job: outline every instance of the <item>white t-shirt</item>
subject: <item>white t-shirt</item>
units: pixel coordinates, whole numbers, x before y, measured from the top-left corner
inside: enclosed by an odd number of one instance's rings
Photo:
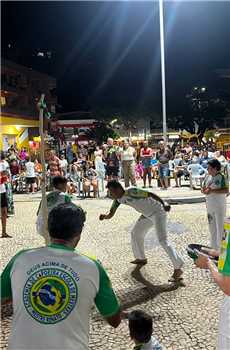
[[[68,163],[66,159],[61,159],[60,161],[60,165],[62,169],[66,172],[67,172]]]
[[[107,317],[114,315],[119,311],[119,304],[111,287],[111,283],[105,271],[99,262],[82,255],[73,249],[59,244],[52,244],[49,246],[20,252],[9,262],[2,275],[3,292],[2,298],[13,298],[13,306],[14,314],[9,342],[9,350],[84,350],[88,350],[89,326],[90,310],[95,303],[102,316]]]
[[[228,187],[227,180],[223,174],[221,173],[217,173],[215,176],[207,175],[204,180],[202,187],[204,188],[219,189],[227,189]],[[208,203],[210,202],[215,204],[219,206],[220,204],[224,204],[226,201],[226,194],[224,193],[211,193],[207,195],[206,196],[206,202]]]
[[[3,172],[8,170],[9,166],[9,164],[5,161],[4,160],[0,162],[0,172]],[[0,184],[0,193],[5,193],[6,191],[6,189],[5,184]]]
[[[121,204],[125,204],[133,208],[146,217],[149,217],[156,214],[156,213],[160,213],[164,212],[164,210],[162,204],[151,197],[149,197],[149,193],[146,191],[136,188],[131,188],[127,190],[126,189],[125,193],[120,199],[114,200],[112,207],[112,208],[116,208]]]
[[[150,341],[148,343],[144,343],[140,348],[140,350],[164,350],[160,343],[159,342],[156,338],[152,336]]]
[[[27,162],[25,165],[26,169],[26,177],[29,178],[34,178],[35,176],[35,166],[34,162],[29,162],[31,161]]]
[[[135,150],[134,148],[130,146],[131,147],[129,147],[126,149],[121,150],[121,161],[132,161],[134,160],[134,156]]]
[[[61,192],[59,190],[55,190],[51,192],[46,196],[47,202],[47,207],[48,211],[48,215],[52,209],[60,204],[65,203],[69,203],[71,202],[71,198],[67,193]],[[41,201],[40,203],[37,215],[36,226],[37,233],[44,237],[46,235],[48,235],[48,229],[47,224],[48,218],[44,218],[46,219],[44,221],[42,210]],[[44,223],[46,224],[45,231],[44,233]]]

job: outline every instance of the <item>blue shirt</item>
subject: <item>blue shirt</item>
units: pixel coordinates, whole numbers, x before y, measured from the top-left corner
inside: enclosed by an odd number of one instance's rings
[[[202,157],[200,160],[200,165],[205,169],[207,169],[208,165],[208,161],[212,158],[208,157]]]

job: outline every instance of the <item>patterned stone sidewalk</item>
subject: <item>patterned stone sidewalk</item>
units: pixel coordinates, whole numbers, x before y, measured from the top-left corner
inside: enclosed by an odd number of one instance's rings
[[[127,207],[123,206],[119,208],[115,217],[111,220],[102,223],[98,221],[98,215],[108,209],[112,201],[97,199],[78,201],[87,212],[87,221],[79,247],[81,251],[97,256],[106,268],[111,278],[114,287],[125,309],[143,309],[150,313],[154,320],[154,333],[168,350],[193,350],[202,349],[215,350],[219,308],[223,295],[211,280],[208,273],[199,270],[194,267],[191,260],[187,256],[185,247],[192,242],[208,243],[209,235],[207,225],[205,204],[175,205],[169,215],[170,222],[183,223],[184,233],[179,235],[172,232],[169,236],[185,260],[185,271],[184,278],[185,286],[177,286],[167,283],[167,279],[172,272],[172,268],[167,257],[159,246],[154,249],[146,251],[149,263],[139,271],[134,271],[129,261],[133,259],[130,243],[130,230],[134,222],[138,217],[138,213]],[[41,245],[42,241],[35,231],[35,222],[38,199],[29,197],[29,201],[17,201],[16,195],[16,215],[8,220],[8,232],[13,235],[14,239],[1,241],[1,256],[2,268],[18,250]],[[133,343],[129,340],[127,322],[123,321],[119,328],[115,330],[108,326],[94,309],[92,315],[90,337],[90,349],[115,350],[132,350]],[[1,349],[6,349],[7,340],[9,332],[11,318],[5,309],[6,314],[2,322],[2,342]]]

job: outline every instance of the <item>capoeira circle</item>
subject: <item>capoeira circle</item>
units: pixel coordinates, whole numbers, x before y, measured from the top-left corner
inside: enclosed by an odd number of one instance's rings
[[[125,190],[119,182],[115,181],[110,181],[107,186],[113,199],[114,199],[113,203],[108,214],[101,214],[99,218],[101,220],[109,219],[113,217],[120,204],[125,204],[137,210],[141,215],[132,230],[131,235],[131,240],[132,248],[135,260],[130,263],[141,265],[147,264],[147,260],[145,255],[144,242],[145,237],[150,228],[155,224],[156,232],[159,242],[172,262],[175,271],[169,281],[173,281],[181,279],[182,273],[183,260],[179,256],[174,248],[168,240],[167,235],[167,216],[166,212],[170,210],[170,205],[157,196],[157,195],[144,190],[139,189],[135,187]]]

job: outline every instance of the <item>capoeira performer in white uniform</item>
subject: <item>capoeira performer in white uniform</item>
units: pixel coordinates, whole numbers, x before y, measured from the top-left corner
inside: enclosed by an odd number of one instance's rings
[[[99,218],[101,220],[112,218],[120,204],[125,204],[130,206],[137,210],[141,215],[137,221],[131,233],[131,238],[132,248],[135,260],[130,263],[144,265],[147,263],[144,248],[144,240],[145,236],[151,227],[155,224],[157,235],[159,242],[171,260],[174,268],[174,272],[170,280],[173,281],[181,279],[182,273],[183,260],[178,255],[176,251],[167,239],[167,231],[166,227],[167,223],[167,216],[166,212],[170,210],[170,205],[166,202],[156,195],[147,191],[139,189],[135,187],[125,190],[119,182],[115,180],[108,182],[107,187],[111,195],[114,200],[109,213],[107,214],[101,214]]]

